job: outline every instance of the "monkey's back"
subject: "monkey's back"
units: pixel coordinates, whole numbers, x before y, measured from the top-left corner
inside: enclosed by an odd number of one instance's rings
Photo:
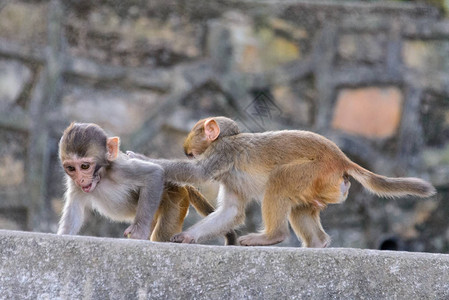
[[[345,154],[341,151],[335,143],[320,135],[309,131],[293,130],[285,130],[283,131],[272,131],[260,133],[243,133],[229,137],[223,138],[224,143],[227,141],[234,146],[237,155],[242,164],[252,164],[263,165],[271,169],[275,165],[289,164],[296,160],[331,162],[337,164],[346,165],[349,160]]]

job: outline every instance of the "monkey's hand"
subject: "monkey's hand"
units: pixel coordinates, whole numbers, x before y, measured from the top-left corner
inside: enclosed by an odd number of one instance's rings
[[[181,233],[174,235],[170,240],[171,242],[180,243],[188,243],[192,244],[196,243],[196,242],[194,237],[185,232],[181,232]]]
[[[127,156],[129,156],[131,158],[137,158],[137,154],[135,152],[131,151],[126,151]]]
[[[152,162],[155,160],[150,158],[142,154],[136,153],[132,151],[126,151],[126,155],[130,158],[133,159],[137,159],[146,161],[150,161]]]
[[[128,238],[136,239],[140,239],[145,240],[149,238],[149,231],[147,228],[143,228],[136,224],[131,224],[124,232],[124,236]]]

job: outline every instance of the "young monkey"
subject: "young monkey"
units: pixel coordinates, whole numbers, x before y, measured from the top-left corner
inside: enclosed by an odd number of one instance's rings
[[[427,197],[436,193],[432,185],[418,178],[389,178],[372,173],[353,162],[331,141],[315,133],[297,130],[256,133],[240,133],[238,126],[233,120],[223,117],[216,117],[201,120],[194,126],[184,143],[184,149],[187,156],[196,159],[188,160],[149,160],[160,164],[164,169],[167,180],[193,183],[211,179],[220,182],[218,201],[221,205],[216,211],[184,232],[173,237],[172,242],[195,243],[226,232],[245,221],[245,206],[252,199],[262,199],[262,217],[265,229],[261,232],[249,234],[239,238],[239,243],[246,246],[271,245],[283,241],[289,234],[288,221],[304,247],[325,247],[329,245],[330,239],[323,229],[320,220],[320,211],[330,204],[346,201],[350,187],[349,176],[353,177],[371,192],[384,197],[398,197],[408,195]],[[136,154],[128,153],[132,157]]]
[[[103,129],[94,124],[86,124],[72,123],[64,132],[59,144],[59,155],[64,169],[67,174],[67,188],[65,196],[66,200],[57,234],[77,234],[83,223],[85,209],[94,209],[113,220],[118,221],[130,222],[131,224],[124,232],[124,236],[136,239],[150,239],[154,241],[168,241],[173,235],[182,231],[182,225],[191,203],[202,216],[211,214],[214,210],[210,203],[192,186],[184,186],[167,181],[164,188],[164,171],[160,166],[150,162],[130,158],[119,150],[119,137],[108,137]],[[235,244],[234,232],[229,232],[226,237],[226,244]]]

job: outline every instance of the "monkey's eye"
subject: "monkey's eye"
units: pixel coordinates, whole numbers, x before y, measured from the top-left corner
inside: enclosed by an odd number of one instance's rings
[[[81,164],[81,168],[82,170],[86,170],[89,169],[90,165],[91,164]]]
[[[66,168],[68,172],[72,172],[76,170],[75,169],[73,166],[67,166]]]

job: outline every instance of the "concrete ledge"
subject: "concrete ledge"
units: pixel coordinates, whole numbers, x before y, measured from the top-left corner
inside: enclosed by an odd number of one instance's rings
[[[84,237],[74,237],[24,232],[0,231],[0,299],[7,299],[286,299],[397,299],[449,299],[449,255],[332,248],[319,250],[294,248],[256,247],[252,248],[154,243],[145,241]]]

